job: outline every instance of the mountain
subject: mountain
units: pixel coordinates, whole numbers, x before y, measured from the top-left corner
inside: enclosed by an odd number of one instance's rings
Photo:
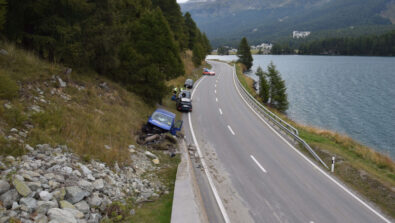
[[[191,0],[180,5],[183,12],[189,11],[201,30],[205,32],[211,41],[214,47],[225,44],[234,45],[245,35],[252,43],[258,43],[266,41],[274,42],[290,38],[293,30],[306,31],[312,31],[312,37],[330,33],[336,33],[336,35],[349,35],[354,33],[363,34],[375,33],[384,30],[395,29],[395,0],[275,0]]]

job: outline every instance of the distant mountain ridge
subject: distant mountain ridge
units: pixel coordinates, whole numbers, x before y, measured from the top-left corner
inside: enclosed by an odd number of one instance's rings
[[[232,45],[243,36],[256,43],[266,41],[278,41],[281,39],[290,38],[293,30],[310,31],[314,34],[331,30],[344,30],[345,33],[350,33],[350,29],[355,32],[366,33],[371,33],[383,29],[395,29],[391,22],[395,22],[395,0],[276,0],[208,0],[204,1],[200,0],[192,0],[181,5],[182,11],[189,11],[201,30],[205,32],[214,46],[222,45],[223,42]],[[338,31],[340,36],[342,31]]]

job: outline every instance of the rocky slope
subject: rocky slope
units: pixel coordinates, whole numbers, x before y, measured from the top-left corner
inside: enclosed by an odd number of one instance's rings
[[[83,73],[43,61],[29,53],[0,42],[0,222],[100,222],[126,222],[156,219],[155,212],[160,213],[165,219],[170,217],[175,174],[179,158],[175,154],[177,139],[171,136],[157,136],[153,142],[144,138],[140,145],[136,144],[136,136],[147,117],[154,108],[147,105],[142,100],[113,82],[88,71]],[[149,205],[158,205],[155,210],[149,209]]]
[[[71,222],[98,222],[108,214],[112,203],[117,202],[126,203],[126,199],[132,198],[138,203],[157,198],[160,194],[169,193],[168,189],[155,177],[149,180],[141,175],[159,168],[150,160],[158,158],[150,152],[136,152],[133,145],[130,146],[130,155],[134,162],[134,166],[120,168],[117,163],[112,169],[102,162],[92,161],[86,164],[75,154],[71,153],[67,146],[58,146],[54,148],[47,144],[32,147],[26,144],[26,149],[31,152],[16,159],[12,156],[0,157],[0,166],[1,170],[0,179],[0,222],[8,222],[13,219],[23,222],[57,222],[62,223]]]

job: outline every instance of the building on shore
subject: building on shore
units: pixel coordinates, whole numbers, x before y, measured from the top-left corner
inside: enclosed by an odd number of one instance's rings
[[[311,33],[310,31],[293,31],[293,38],[295,39],[304,38],[308,37]]]

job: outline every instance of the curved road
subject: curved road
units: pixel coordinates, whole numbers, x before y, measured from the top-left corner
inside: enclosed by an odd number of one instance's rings
[[[267,125],[248,107],[239,94],[233,80],[233,67],[223,63],[210,61],[217,76],[202,78],[195,87],[193,98],[194,111],[188,115],[196,141],[200,147],[205,160],[209,145],[215,152],[219,163],[225,173],[219,173],[229,178],[240,202],[244,205],[254,222],[302,222],[306,223],[339,222],[359,223],[364,222],[389,222],[385,217],[366,206],[366,202],[358,200],[347,192],[315,166],[311,162],[293,148]],[[230,222],[242,222],[243,220],[235,217],[237,213],[228,213],[232,208],[221,195],[220,184],[214,179],[214,185],[219,195],[219,203],[225,207],[222,212],[229,217]],[[209,220],[213,223],[218,220]],[[190,132],[186,134],[191,136]]]

